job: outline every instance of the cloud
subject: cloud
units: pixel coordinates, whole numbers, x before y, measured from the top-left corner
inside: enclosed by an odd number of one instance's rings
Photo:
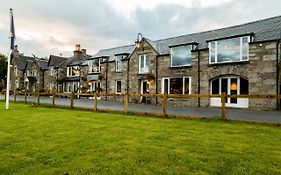
[[[19,0],[11,0],[1,3],[0,12],[1,17],[0,24],[0,30],[1,34],[0,43],[1,48],[0,52],[9,53],[9,9],[11,6],[14,10],[14,14],[17,42],[21,51],[27,54],[33,54],[44,57],[50,54],[57,54],[72,55],[72,51],[76,43],[80,43],[83,48],[86,48],[88,53],[94,54],[97,50],[112,47],[123,45],[133,44],[140,31],[144,36],[154,40],[164,38],[219,28],[238,24],[273,16],[280,15],[280,9],[279,0],[273,0],[269,3],[259,0],[254,2],[249,0],[161,0],[102,0],[85,0],[81,1],[77,0],[51,0],[47,1],[27,0],[23,3]]]

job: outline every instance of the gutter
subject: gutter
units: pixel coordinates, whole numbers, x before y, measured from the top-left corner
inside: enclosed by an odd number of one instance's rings
[[[155,81],[156,85],[156,94],[158,94],[158,58],[160,57],[156,56],[156,67],[155,65],[156,69],[155,67],[156,71]],[[156,104],[158,104],[158,99],[156,96]]]
[[[126,79],[127,82],[126,93],[129,94],[129,63],[130,59],[127,59],[127,81]]]
[[[201,92],[200,93],[201,87],[200,80],[201,82],[200,75],[200,68],[201,70],[200,63],[200,52],[201,54],[200,50],[197,55],[198,63],[197,62],[198,66],[198,76],[197,74],[198,78],[198,92],[196,93],[200,94]],[[201,105],[201,100],[202,99],[198,98],[198,104],[197,104],[199,108]]]
[[[276,52],[276,93],[277,95],[281,94],[279,92],[279,47],[280,41],[277,41],[276,48],[277,49]],[[279,99],[275,99],[277,100],[277,110],[281,109],[280,108],[280,101]]]
[[[105,91],[106,95],[108,92],[108,62],[106,62],[106,83],[105,81],[106,85],[106,93]],[[105,100],[107,101],[107,96],[106,96]]]

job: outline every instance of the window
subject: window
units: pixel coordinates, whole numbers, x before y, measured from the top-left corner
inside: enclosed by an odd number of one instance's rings
[[[71,67],[67,67],[67,76],[79,76],[80,72],[79,67],[77,66],[73,66]]]
[[[54,67],[52,65],[50,68],[50,76],[53,76],[54,74]]]
[[[191,65],[191,53],[192,45],[183,45],[185,46],[172,47],[171,50],[171,67],[189,66]]]
[[[100,59],[92,59],[94,60],[90,60],[88,61],[88,65],[89,71],[87,72],[92,73],[100,73],[101,67],[100,63]]]
[[[248,36],[244,37],[234,38],[228,39],[215,41],[209,42],[209,61],[211,64],[214,63],[222,63],[233,62],[248,61],[249,57],[249,46],[248,42],[249,42],[251,37]]]
[[[249,92],[249,81],[241,77],[237,77],[233,76],[234,77],[224,77],[218,78],[212,81],[211,84],[211,93],[214,94],[220,94],[224,93],[230,95],[248,94]],[[238,103],[237,98],[226,98],[226,103],[235,104],[237,104]]]
[[[116,93],[119,94],[121,93],[121,80],[116,80]]]
[[[117,55],[116,58],[116,72],[121,72],[123,68],[122,59],[123,59],[123,55]]]
[[[148,58],[147,54],[141,54],[143,55],[139,55],[139,73],[141,74],[148,73],[149,71],[148,62]]]
[[[191,77],[183,77],[181,78],[163,78],[162,85],[162,93],[171,94],[191,94]]]

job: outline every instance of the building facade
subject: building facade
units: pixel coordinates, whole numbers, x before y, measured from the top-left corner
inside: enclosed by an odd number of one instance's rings
[[[203,32],[190,34],[159,40],[151,40],[145,37],[141,38],[136,45],[122,46],[106,49],[102,49],[92,56],[86,54],[86,50],[77,45],[73,57],[65,58],[51,55],[48,62],[47,79],[44,78],[47,82],[49,88],[61,92],[94,92],[112,94],[132,93],[151,94],[220,94],[225,93],[230,95],[243,94],[280,94],[280,60],[281,16],[275,17],[235,26]],[[280,101],[276,100],[263,100],[243,98],[226,98],[226,105],[229,107],[259,109],[280,109]],[[221,106],[221,98],[201,99],[191,98],[193,99],[169,99],[169,103],[181,106]],[[131,102],[142,103],[161,103],[161,99],[138,98],[130,98]],[[28,70],[28,60],[24,69],[20,66],[23,73]],[[123,100],[116,97],[110,97],[109,100]]]

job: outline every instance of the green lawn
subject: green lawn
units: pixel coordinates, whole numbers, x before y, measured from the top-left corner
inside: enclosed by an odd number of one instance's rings
[[[0,101],[0,174],[24,174],[28,175],[39,174],[153,174],[220,174],[224,175],[237,174],[281,174],[281,128],[277,127],[233,122],[224,122],[212,120],[199,121],[180,119],[166,119],[151,117],[105,113],[98,113],[87,111],[33,107],[23,104],[11,104],[11,110],[4,110],[5,103]]]

